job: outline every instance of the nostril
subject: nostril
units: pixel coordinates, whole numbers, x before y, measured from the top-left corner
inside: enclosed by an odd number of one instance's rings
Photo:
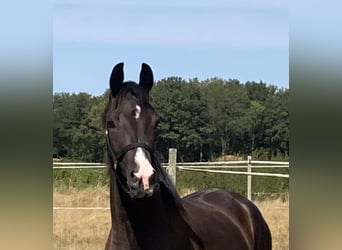
[[[133,171],[131,174],[132,182],[134,183],[138,183],[140,179],[140,178],[135,175]]]
[[[152,183],[156,181],[156,177],[155,179],[156,176],[155,171],[149,178],[149,182]]]

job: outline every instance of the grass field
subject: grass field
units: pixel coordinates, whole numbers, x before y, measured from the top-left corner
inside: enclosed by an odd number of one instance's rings
[[[54,210],[53,215],[53,229],[54,249],[59,250],[103,250],[104,248],[110,227],[110,210]],[[272,232],[273,244],[273,250],[285,250],[289,249],[289,217],[288,202],[284,202],[279,199],[277,200],[266,200],[257,204],[264,216]],[[54,191],[53,200],[54,207],[109,207],[109,194],[108,187],[98,187],[80,190],[72,189],[61,191]]]

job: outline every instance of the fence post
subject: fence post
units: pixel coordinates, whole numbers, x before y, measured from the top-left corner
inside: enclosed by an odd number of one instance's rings
[[[248,174],[250,175],[247,175],[247,198],[250,200],[252,200],[251,189],[252,191],[252,175]],[[251,156],[248,156],[247,161],[248,159],[248,163],[247,172],[250,173],[252,172],[252,167],[251,160],[252,160]]]
[[[173,183],[176,187],[176,165],[177,153],[177,149],[175,148],[169,148],[169,158],[167,171],[170,176]]]

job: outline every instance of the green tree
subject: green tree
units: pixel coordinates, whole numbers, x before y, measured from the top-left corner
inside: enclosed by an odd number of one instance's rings
[[[248,121],[248,117],[249,101],[246,90],[243,85],[236,80],[232,80],[226,81],[222,79],[213,78],[203,83],[206,84],[205,93],[206,100],[209,112],[209,120],[216,134],[213,147],[216,152],[220,151],[221,156],[227,153],[240,152],[244,152],[246,149],[243,142],[245,137],[249,130],[250,125]]]
[[[91,162],[102,161],[103,155],[103,147],[104,143],[103,136],[103,131],[101,131],[100,115],[101,111],[105,106],[101,107],[103,102],[101,97],[92,97],[86,93],[73,94],[63,93],[54,94],[54,116],[53,141],[54,153],[55,153],[65,158],[76,161],[87,161]]]
[[[250,134],[251,138],[251,143],[250,152],[253,152],[256,146],[258,146],[256,142],[259,135],[259,140],[262,133],[261,129],[261,125],[263,120],[264,115],[265,107],[257,101],[256,100],[252,100],[250,104],[249,117],[250,118],[251,130]]]
[[[160,117],[159,134],[158,147],[162,152],[164,159],[167,157],[167,151],[169,147],[178,147],[179,156],[181,160],[201,160],[202,154],[202,149],[207,129],[208,112],[207,107],[200,91],[199,90],[199,83],[194,81],[189,83],[178,77],[171,77],[160,80],[152,90],[151,95],[152,102]]]
[[[179,161],[196,161],[212,159],[218,155],[231,154],[252,154],[264,159],[271,158],[285,159],[289,153],[289,117],[288,106],[289,90],[275,87],[262,82],[248,82],[244,85],[237,80],[226,80],[218,78],[212,78],[201,82],[196,78],[185,80],[179,77],[170,77],[159,80],[151,91],[151,102],[160,116],[159,135],[157,141],[157,151],[162,161],[166,161],[168,157],[168,149],[175,146],[178,150]],[[53,131],[53,148],[55,153],[69,160],[99,162],[103,161],[105,149],[104,130],[101,123],[101,117],[108,99],[109,91],[107,90],[102,96],[92,96],[86,93],[73,94],[65,93],[54,94],[53,99],[54,124]]]
[[[262,104],[264,103],[268,96],[270,92],[269,86],[268,88],[265,82],[264,84],[261,80],[259,83],[252,81],[253,82],[247,81],[245,84],[247,91],[248,99],[249,97],[250,101],[257,101]]]
[[[289,93],[288,89],[281,89],[274,94],[269,96],[265,102],[264,123],[265,128],[264,135],[265,147],[270,149],[272,155],[274,156],[280,153],[288,155],[289,151],[289,120],[288,103]]]

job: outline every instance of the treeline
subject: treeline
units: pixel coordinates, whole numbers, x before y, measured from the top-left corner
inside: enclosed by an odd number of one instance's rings
[[[252,155],[254,159],[269,160],[289,160],[289,114],[288,109],[289,89],[280,89],[262,82],[251,82],[241,83],[237,80],[227,80],[216,78],[200,81],[196,79],[185,80],[178,77],[170,77],[158,81],[151,91],[151,102],[160,117],[160,122],[158,128],[157,153],[163,163],[168,159],[168,148],[173,147],[177,148],[179,161],[204,161],[213,160],[219,156],[229,154],[244,156]],[[108,99],[109,91],[106,91],[102,96],[92,96],[86,93],[73,94],[65,93],[54,94],[53,108],[54,112],[53,143],[54,153],[65,159],[73,161],[102,162],[104,158],[105,147],[104,130],[101,125],[101,115]]]

